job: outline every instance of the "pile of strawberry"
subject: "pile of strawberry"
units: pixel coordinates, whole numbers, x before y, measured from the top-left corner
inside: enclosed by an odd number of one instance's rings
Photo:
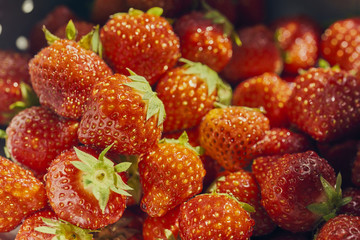
[[[200,2],[188,0],[154,1],[127,0],[99,2],[95,1],[90,22],[79,18],[65,6],[58,6],[31,30],[29,53],[0,50],[0,123],[4,129],[0,134],[6,141],[5,156],[0,158],[0,233],[12,232],[16,239],[245,239],[360,239],[360,18],[340,19],[323,29],[307,17],[294,16],[280,19],[269,24],[262,23],[264,1],[224,1],[209,0]]]

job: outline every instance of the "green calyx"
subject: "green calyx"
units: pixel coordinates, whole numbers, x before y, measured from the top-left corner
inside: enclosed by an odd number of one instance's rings
[[[225,16],[215,9],[209,6],[205,1],[206,0],[202,0],[202,5],[205,10],[206,10],[205,17],[207,19],[209,19],[213,21],[213,23],[221,25],[223,27],[223,31],[225,36],[230,36],[232,39],[236,44],[236,45],[241,46],[242,44],[238,34],[237,34],[233,25]]]
[[[190,145],[188,136],[185,130],[178,139],[172,139],[164,138],[159,141],[159,144],[165,143],[178,144],[184,146],[189,149],[193,151],[198,155],[202,155],[204,151],[205,150],[201,147],[200,146],[194,147],[191,145]]]
[[[325,193],[327,198],[328,199],[324,202],[318,203],[314,203],[307,206],[307,209],[316,214],[322,216],[322,218],[326,221],[336,216],[337,212],[339,208],[347,204],[352,200],[351,197],[342,198],[342,192],[341,188],[342,180],[341,174],[339,173],[336,180],[336,184],[334,188],[327,180],[325,180],[321,175],[320,178],[321,182]]]
[[[217,102],[218,102],[225,105],[230,105],[232,97],[232,90],[231,86],[224,82],[219,76],[216,71],[213,70],[209,67],[199,62],[193,62],[189,60],[183,58],[179,59],[179,61],[186,64],[184,66],[186,69],[185,74],[192,74],[196,75],[207,84],[208,91],[208,95],[211,95],[216,89],[217,93]]]
[[[36,94],[31,87],[27,84],[23,82],[21,82],[20,85],[20,89],[22,97],[22,100],[14,103],[9,106],[9,110],[12,110],[14,115],[23,110],[31,106],[36,106],[40,105],[39,100]]]
[[[100,39],[99,29],[99,25],[98,25],[94,27],[94,29],[87,34],[82,37],[78,42],[79,45],[83,48],[89,50],[91,50],[96,53],[101,57],[102,57],[103,48]],[[78,32],[72,20],[70,20],[67,25],[65,31],[66,39],[70,40],[75,41],[78,34]],[[61,39],[49,31],[48,31],[45,26],[43,26],[43,30],[45,35],[45,37],[49,45],[53,44],[56,41]]]
[[[129,162],[123,162],[116,165],[104,155],[108,152],[112,145],[110,145],[102,151],[97,159],[93,156],[78,149],[79,148],[74,147],[76,154],[80,161],[72,161],[71,163],[78,169],[83,172],[83,183],[85,188],[90,190],[98,201],[101,209],[104,214],[108,202],[111,191],[120,194],[120,195],[131,196],[127,191],[133,189],[124,183],[121,177],[118,173],[126,171],[130,167],[131,163]]]
[[[147,104],[147,106],[146,121],[156,114],[158,122],[157,126],[158,125],[159,126],[164,122],[165,118],[166,115],[165,110],[163,103],[157,96],[155,92],[153,92],[151,87],[148,81],[143,77],[138,75],[129,69],[126,69],[129,71],[130,75],[131,76],[127,76],[133,81],[128,83],[123,84],[132,88],[136,91],[139,92],[142,97],[142,101],[143,99]]]
[[[113,18],[119,16],[127,15],[127,14],[131,16],[138,16],[144,14],[144,12],[140,10],[132,8],[129,8],[128,12],[122,12],[116,13],[110,16],[110,18]],[[148,9],[146,13],[151,15],[160,16],[163,14],[163,9],[159,7],[155,7]]]
[[[0,138],[2,139],[6,139],[7,137],[6,131],[2,129],[0,129]]]
[[[52,239],[53,240],[67,240],[71,239],[82,240],[92,240],[93,238],[92,232],[96,232],[95,230],[83,229],[63,220],[59,219],[57,220],[45,218],[42,218],[42,221],[47,225],[45,226],[36,227],[35,230],[43,233],[55,235]]]
[[[255,212],[255,208],[252,206],[250,204],[239,201],[238,199],[231,194],[227,193],[223,193],[215,192],[215,191],[210,193],[206,193],[204,194],[211,195],[222,195],[227,197],[235,201],[239,204],[240,204],[242,208],[246,211],[250,213],[254,213]]]

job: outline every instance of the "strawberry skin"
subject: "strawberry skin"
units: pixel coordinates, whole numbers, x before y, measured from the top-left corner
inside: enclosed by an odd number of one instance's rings
[[[32,85],[39,98],[41,104],[50,108],[58,114],[62,116],[75,119],[79,119],[83,113],[83,104],[87,101],[92,88],[94,84],[112,73],[111,69],[107,65],[98,55],[90,50],[83,49],[78,43],[66,39],[62,39],[55,42],[42,50],[30,60],[29,69]]]
[[[230,171],[236,171],[249,165],[254,156],[254,152],[251,147],[264,136],[266,130],[269,130],[269,120],[259,111],[242,107],[234,106],[232,107],[212,109],[204,118],[200,125],[199,131],[200,139],[199,137],[200,145],[205,149],[205,153],[217,161],[221,166]]]
[[[182,16],[176,21],[174,27],[175,32],[179,35],[182,57],[195,62],[200,62],[208,66],[217,72],[220,72],[227,64],[232,56],[232,43],[230,38],[225,34],[222,26],[214,23],[211,19],[207,19],[204,13],[198,12],[193,12]]]
[[[104,52],[108,61],[117,73],[128,74],[127,68],[129,68],[138,74],[145,77],[152,86],[158,80],[160,76],[175,65],[180,56],[179,41],[172,28],[165,18],[153,14],[143,13],[134,10],[128,14],[115,14],[103,27],[100,34],[102,43],[104,48]]]
[[[13,162],[5,158],[0,156],[0,199],[1,204],[0,211],[0,232],[7,232],[12,230],[19,225],[24,217],[40,209],[44,208],[47,204],[47,199],[43,183],[34,176],[32,172],[24,169]]]
[[[315,237],[314,239],[317,240],[324,240],[353,239],[360,239],[360,217],[358,216],[345,215],[341,214],[331,219],[323,226],[321,228],[319,232]]]
[[[147,212],[149,216],[156,217],[160,217],[166,214],[169,210],[174,208],[191,197],[201,192],[203,185],[203,179],[205,175],[205,171],[201,159],[195,151],[182,144],[176,143],[172,143],[165,141],[160,143],[149,152],[140,156],[139,165],[139,170],[140,178],[144,194],[140,205],[143,211]]]
[[[338,64],[341,69],[348,70],[354,70],[355,73],[359,72],[360,64],[360,53],[359,49],[360,43],[359,39],[357,37],[359,33],[360,21],[359,17],[340,20],[335,22],[329,27],[325,30],[322,36],[321,45],[321,52],[325,60],[326,60],[332,65]]]
[[[320,180],[320,176],[327,180],[333,187],[335,183],[335,174],[333,169],[324,158],[320,158],[314,151],[303,152],[305,153],[286,154],[273,161],[266,175],[265,180],[261,182],[260,188],[261,188],[262,203],[265,209],[271,218],[277,225],[286,230],[294,232],[304,232],[312,229],[321,216],[313,213],[306,208],[309,205],[316,202],[322,202],[326,200],[326,195]]]
[[[285,106],[287,101],[291,94],[292,90],[289,84],[283,80],[277,75],[274,73],[264,73],[264,74],[248,79],[240,83],[236,88],[234,92],[233,105],[242,106],[257,108],[263,107],[266,111],[265,116],[269,117],[270,125],[273,127],[285,127],[289,125],[289,121],[287,115]]]
[[[196,196],[188,201],[181,205],[180,212],[179,221],[180,235],[182,240],[202,239],[200,240],[211,239],[217,240],[226,239],[232,239],[245,240],[249,239],[252,234],[253,228],[255,222],[247,211],[243,209],[241,204],[236,200],[227,195],[217,194],[202,194]]]
[[[52,160],[65,149],[68,149],[78,143],[77,132],[79,126],[79,122],[74,120],[66,119],[60,117],[50,110],[44,107],[38,106],[32,107],[22,111],[13,118],[6,130],[7,135],[6,146],[10,154],[14,160],[32,170],[38,174],[45,174]]]
[[[160,119],[156,114],[147,120],[147,110],[149,107],[150,102],[142,100],[143,93],[134,89],[126,84],[133,82],[129,77],[119,74],[115,74],[97,83],[94,87],[84,114],[81,120],[78,134],[80,142],[86,145],[92,145],[100,148],[104,148],[114,143],[111,150],[120,154],[137,155],[146,152],[159,141],[162,133],[162,124],[159,124]]]
[[[256,25],[256,26],[244,28],[238,31],[239,38],[241,39],[242,45],[240,46],[233,45],[233,55],[231,59],[224,69],[223,74],[226,80],[233,84],[237,84],[243,80],[252,77],[260,75],[266,72],[273,72],[278,74],[282,71],[283,63],[280,52],[273,39],[273,35],[272,31],[263,25]]]
[[[358,188],[349,187],[344,189],[343,194],[344,197],[351,197],[351,201],[347,204],[342,207],[341,206],[340,212],[344,214],[351,215],[360,216],[360,189]]]
[[[360,103],[359,99],[360,87],[360,79],[346,73],[347,72],[320,68],[313,68],[303,74],[297,77],[295,81],[295,87],[287,103],[287,108],[290,121],[303,131],[316,140],[324,142],[327,141],[337,140],[351,133],[355,133],[360,127],[358,120],[360,117]]]
[[[97,229],[106,226],[119,220],[123,213],[125,208],[126,197],[111,191],[108,202],[103,213],[100,207],[98,201],[93,194],[90,189],[84,187],[83,172],[81,171],[72,164],[73,161],[80,161],[74,149],[64,151],[53,160],[45,177],[46,181],[46,192],[51,206],[57,216],[62,219],[82,228],[89,229]],[[80,147],[81,150],[95,157],[99,154],[96,151],[90,148]]]
[[[354,159],[353,165],[351,171],[351,178],[352,182],[355,186],[360,187],[360,147],[358,147],[358,149],[355,160]]]

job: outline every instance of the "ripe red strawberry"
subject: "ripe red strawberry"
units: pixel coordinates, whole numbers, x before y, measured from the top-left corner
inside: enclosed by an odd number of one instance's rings
[[[253,175],[254,175],[259,185],[261,186],[265,180],[269,171],[271,171],[270,170],[273,163],[274,162],[282,156],[276,155],[272,156],[268,156],[258,157],[254,159],[252,164],[251,166]]]
[[[0,156],[0,208],[0,232],[7,232],[12,230],[20,224],[23,218],[24,218],[31,213],[43,208],[47,205],[47,200],[44,186],[41,181],[34,177],[33,173],[22,168],[13,162],[5,158]]]
[[[0,77],[5,77],[3,76],[9,77],[15,81],[17,82],[21,82],[22,81],[28,84],[30,83],[30,77],[28,71],[28,62],[30,59],[30,55],[22,53],[15,52],[10,50],[0,50]]]
[[[231,88],[223,82],[215,72],[205,65],[182,59],[185,65],[175,68],[167,72],[165,76],[160,79],[157,85],[156,90],[158,96],[164,104],[165,110],[167,115],[164,124],[164,132],[167,132],[189,128],[199,125],[203,117],[213,108],[216,101],[222,102],[224,104],[229,104],[231,97]]]
[[[226,80],[234,84],[236,84],[245,79],[260,75],[266,72],[273,72],[278,74],[282,71],[283,63],[280,52],[275,43],[272,31],[263,25],[256,25],[256,26],[244,28],[238,31],[239,38],[241,39],[242,45],[240,46],[233,45],[233,55],[230,61],[224,69],[223,74]]]
[[[290,121],[297,125],[297,127],[318,141],[328,141],[337,140],[351,133],[354,134],[359,128],[358,120],[360,117],[360,103],[359,99],[360,85],[360,78],[357,78],[343,71],[339,71],[330,69],[317,68],[313,68],[305,73],[297,77],[295,81],[295,87],[287,103],[287,108]]]
[[[265,179],[261,180],[261,189],[262,203],[265,209],[273,221],[280,227],[286,230],[294,232],[303,232],[311,230],[323,215],[326,220],[333,215],[335,210],[343,204],[340,187],[341,183],[341,177],[337,179],[336,189],[332,189],[335,184],[335,174],[333,169],[324,158],[320,158],[314,151],[309,151],[304,153],[286,154],[272,161],[271,165]],[[328,197],[331,191],[331,198]]]
[[[188,138],[185,131],[177,140],[173,139],[163,139],[150,151],[140,156],[139,165],[139,173],[144,194],[140,206],[150,217],[159,217],[163,216],[169,211],[195,195],[201,192],[203,185],[203,180],[205,173],[202,162],[199,156],[199,149],[192,147],[188,142]]]
[[[31,215],[26,218],[22,224],[16,236],[15,240],[21,240],[40,239],[44,240],[61,239],[61,238],[68,239],[76,239],[93,240],[92,235],[89,230],[85,230],[70,224],[62,220],[59,220],[57,215],[50,209],[46,208]]]
[[[346,197],[351,197],[351,201],[347,204],[341,207],[340,212],[343,214],[353,215],[360,216],[360,190],[359,188],[347,187],[343,192],[343,196]]]
[[[46,182],[46,190],[50,205],[56,214],[62,219],[82,228],[91,229],[98,229],[118,221],[124,212],[127,193],[124,191],[130,189],[123,181],[119,173],[124,171],[129,167],[129,163],[120,163],[116,165],[109,159],[105,155],[111,146],[109,146],[99,154],[93,149],[83,147],[66,150],[53,160],[49,168],[48,172],[45,176]]]
[[[220,72],[227,64],[232,56],[232,43],[230,38],[232,31],[231,27],[228,29],[225,28],[225,24],[221,24],[216,19],[223,19],[222,23],[227,23],[230,27],[230,22],[223,16],[215,10],[211,10],[205,13],[195,11],[184,15],[175,22],[174,29],[180,38],[181,54],[185,58],[195,62],[200,62],[206,65],[215,71]]]
[[[292,16],[279,19],[274,22],[272,26],[275,31],[275,38],[283,54],[284,60],[284,72],[295,74],[297,74],[300,69],[307,69],[316,65],[319,53],[320,35],[319,28],[314,21],[304,16]]]
[[[360,65],[360,41],[357,36],[358,36],[360,25],[360,18],[354,17],[355,18],[350,18],[336,21],[329,27],[325,30],[322,36],[321,47],[321,52],[324,59],[328,61],[330,65],[334,65],[338,64],[341,69],[348,70],[352,70],[359,73]]]
[[[314,239],[317,240],[327,240],[350,239],[360,239],[360,217],[358,216],[344,215],[343,214],[335,217],[331,219],[323,226],[321,228],[317,235],[316,235]]]
[[[203,239],[212,239],[216,240],[225,239],[233,239],[244,240],[249,239],[252,234],[254,223],[255,223],[248,212],[243,208],[243,204],[226,194],[212,193],[214,194],[204,194],[198,195],[181,205],[180,212],[179,221],[180,235],[182,240]]]
[[[233,101],[232,100],[233,105],[250,107],[257,108],[263,107],[266,111],[265,116],[269,117],[270,125],[273,127],[285,127],[289,125],[289,121],[287,115],[285,106],[287,101],[291,94],[292,90],[291,86],[274,73],[264,73],[264,74],[248,79],[240,83],[236,88],[234,92]]]
[[[205,153],[217,161],[221,166],[230,171],[235,171],[248,166],[251,161],[254,157],[252,147],[256,142],[263,138],[265,131],[269,129],[269,120],[259,111],[243,107],[234,106],[236,107],[218,108],[212,109],[204,118],[200,125],[199,133],[200,135],[200,144],[205,149]]]
[[[301,133],[296,133],[289,130],[285,128],[274,128],[265,132],[264,137],[256,143],[253,147],[254,150],[257,151],[259,156],[282,155],[286,153],[296,153],[303,152],[311,149],[311,144],[309,140],[306,136]]]
[[[160,217],[147,217],[143,224],[143,236],[144,240],[165,239],[171,239],[172,236],[175,239],[177,239],[179,232],[179,224],[178,220],[179,216],[180,208],[179,206],[167,212],[164,216]]]
[[[85,37],[78,43],[71,39],[75,39],[75,32],[73,22],[69,22],[68,27],[69,35],[69,39],[59,39],[46,31],[48,41],[52,42],[49,47],[44,48],[36,55],[31,60],[29,64],[29,70],[31,78],[31,82],[34,89],[39,98],[41,104],[50,108],[58,114],[65,117],[76,119],[80,118],[83,113],[83,105],[87,100],[94,84],[112,73],[110,68],[106,64],[95,52],[81,47],[90,44],[85,41],[91,37]]]
[[[80,141],[84,144],[104,148],[109,145],[114,144],[111,150],[121,154],[134,155],[145,153],[159,141],[162,131],[162,122],[164,121],[165,113],[163,104],[152,90],[146,79],[130,71],[131,75],[128,77],[124,75],[118,74],[108,77],[97,83],[94,87],[84,114],[81,120],[78,136]]]
[[[238,201],[246,203],[255,208],[255,212],[251,213],[251,217],[255,221],[255,225],[253,231],[253,236],[259,236],[268,234],[272,232],[276,227],[276,226],[270,218],[261,204],[260,199],[261,201],[260,189],[253,174],[243,170],[231,173],[229,172],[218,178],[214,183],[214,185],[208,190],[218,193],[226,193],[236,198]]]
[[[46,26],[50,32],[55,32],[58,28],[67,23],[71,19],[75,20],[77,18],[75,14],[67,6],[63,5],[58,5],[52,10],[40,21],[34,25],[30,32],[29,39],[30,45],[30,49],[31,54],[37,54],[39,50],[47,46],[45,38],[44,40],[43,26]]]
[[[77,133],[79,122],[72,120],[62,118],[57,115],[48,109],[40,106],[33,106],[22,111],[13,118],[6,130],[7,137],[6,140],[6,146],[13,160],[41,175],[46,173],[51,161],[59,154],[63,151],[70,148],[78,143]]]
[[[116,72],[123,74],[127,74],[127,68],[131,69],[138,74],[145,77],[152,86],[158,80],[160,76],[175,65],[180,56],[179,45],[179,40],[172,28],[165,18],[161,17],[162,10],[158,8],[153,8],[145,13],[138,10],[130,9],[128,13],[115,14],[101,29],[101,38],[104,48],[104,52],[110,64]]]
[[[164,15],[167,17],[174,17],[178,16],[185,11],[189,10],[192,4],[192,0],[126,0],[127,5],[130,7],[144,11],[154,7],[159,7],[163,9],[164,11]]]

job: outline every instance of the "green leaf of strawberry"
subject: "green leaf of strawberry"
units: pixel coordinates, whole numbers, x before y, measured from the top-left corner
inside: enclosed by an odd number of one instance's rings
[[[178,139],[172,139],[164,138],[159,141],[159,143],[174,143],[182,145],[193,151],[198,155],[202,155],[204,151],[205,150],[201,147],[200,146],[194,147],[189,143],[189,139],[187,134],[185,130]]]

